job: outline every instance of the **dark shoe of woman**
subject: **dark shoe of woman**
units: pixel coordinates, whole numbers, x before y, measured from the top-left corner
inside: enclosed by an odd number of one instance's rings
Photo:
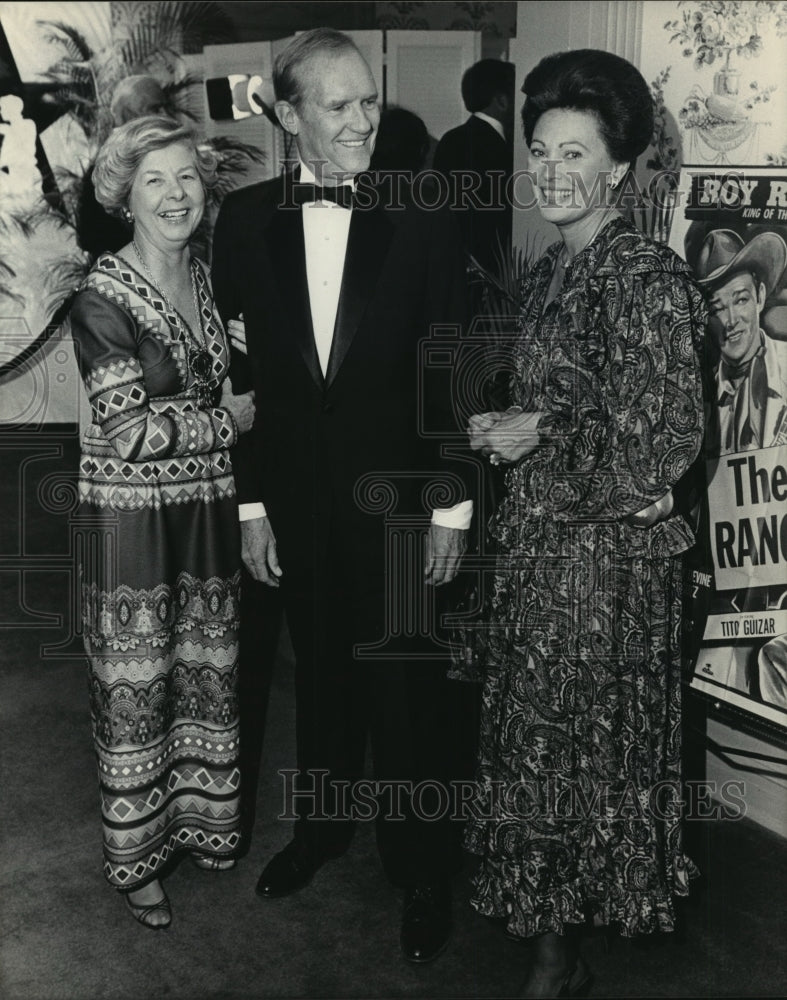
[[[231,858],[225,858],[199,853],[192,853],[190,856],[194,865],[202,870],[214,872],[221,872],[230,870],[235,867],[236,863],[235,859]]]
[[[134,902],[131,898],[132,893],[124,893],[126,904],[135,920],[143,926],[152,930],[163,930],[171,926],[172,914],[169,898],[161,887],[162,896],[159,900],[151,902]]]

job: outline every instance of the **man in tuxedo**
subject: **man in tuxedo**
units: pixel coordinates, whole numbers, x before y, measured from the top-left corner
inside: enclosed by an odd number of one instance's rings
[[[515,70],[513,64],[494,59],[484,59],[471,66],[463,76],[461,86],[463,101],[471,116],[464,124],[447,132],[440,141],[435,152],[434,167],[453,181],[454,196],[466,250],[487,270],[498,272],[500,252],[507,252],[511,242],[511,206],[508,201],[506,187],[513,170],[513,137]]]
[[[233,456],[239,498],[244,562],[254,578],[280,588],[296,658],[295,678],[297,767],[294,838],[262,871],[256,890],[264,899],[285,896],[306,886],[322,864],[348,850],[358,809],[367,734],[371,740],[377,796],[374,800],[378,848],[386,876],[405,891],[400,944],[408,960],[426,962],[442,951],[450,932],[450,878],[462,864],[458,827],[443,810],[436,822],[425,821],[450,777],[456,729],[453,688],[432,644],[411,640],[411,649],[386,657],[386,636],[397,630],[396,619],[424,602],[424,584],[438,587],[456,575],[472,510],[463,481],[467,463],[442,458],[441,447],[454,429],[449,385],[445,378],[432,380],[419,357],[433,324],[458,327],[464,321],[463,264],[454,222],[448,211],[423,211],[408,197],[393,204],[361,174],[369,165],[379,118],[377,89],[368,65],[349,38],[328,28],[303,33],[278,57],[274,70],[277,118],[294,141],[300,162],[294,173],[231,193],[222,205],[214,237],[213,276],[215,295],[225,320],[244,314],[249,359],[236,359],[231,381],[256,388],[257,423]],[[391,603],[390,580],[408,569],[392,561],[384,514],[394,512],[427,529],[425,553],[413,582]],[[433,797],[408,794],[413,782],[425,782]],[[441,510],[424,511],[430,495],[439,495]]]

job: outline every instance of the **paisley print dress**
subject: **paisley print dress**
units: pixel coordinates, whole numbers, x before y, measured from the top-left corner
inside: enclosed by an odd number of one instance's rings
[[[116,255],[100,255],[77,296],[71,312],[72,333],[94,420],[83,435],[79,482],[82,549],[82,621],[88,659],[92,725],[98,760],[106,878],[117,888],[133,889],[156,877],[176,852],[187,849],[224,857],[235,851],[239,840],[238,649],[240,555],[238,511],[228,450],[237,433],[227,409],[200,409],[186,359],[191,333],[148,281]],[[229,347],[213,302],[206,268],[192,260],[206,348],[211,358],[213,382],[218,385],[227,374]]]
[[[623,520],[661,498],[686,470],[700,449],[703,421],[698,350],[706,316],[703,301],[683,261],[621,220],[614,220],[569,265],[559,296],[544,307],[560,244],[551,247],[530,274],[526,285],[511,402],[546,415],[541,422],[542,445],[506,472],[506,494],[491,522],[499,551],[480,650],[484,679],[479,771],[480,795],[466,830],[467,846],[483,858],[474,882],[473,904],[482,914],[506,918],[510,933],[527,937],[582,922],[591,912],[626,935],[673,928],[673,896],[685,894],[693,865],[682,853],[680,827],[679,554],[693,543],[689,526],[677,515],[648,529],[631,527]]]

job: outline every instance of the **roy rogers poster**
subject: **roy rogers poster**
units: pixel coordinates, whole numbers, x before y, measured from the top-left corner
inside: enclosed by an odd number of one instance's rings
[[[699,543],[689,571],[688,615],[700,640],[691,661],[691,688],[754,715],[763,723],[787,728],[787,275],[787,170],[781,168],[687,167],[683,168],[669,244],[691,264],[708,304],[709,318],[706,336],[706,434],[702,462],[707,490],[697,509]]]

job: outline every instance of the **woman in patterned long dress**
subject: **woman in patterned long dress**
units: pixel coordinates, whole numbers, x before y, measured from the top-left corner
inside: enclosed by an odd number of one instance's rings
[[[705,317],[703,301],[682,260],[626,223],[614,205],[614,195],[652,135],[652,103],[646,83],[630,63],[606,52],[583,50],[548,57],[526,78],[523,121],[543,217],[557,224],[562,240],[549,249],[527,278],[510,411],[477,415],[470,420],[471,445],[495,463],[507,463],[505,496],[491,523],[498,545],[497,565],[478,655],[485,665],[479,768],[481,796],[467,829],[468,847],[483,857],[474,885],[473,905],[483,914],[506,918],[510,934],[536,939],[525,996],[578,995],[589,990],[590,974],[578,954],[578,929],[589,914],[628,935],[673,929],[673,895],[685,895],[692,865],[682,852],[677,798],[680,793],[679,554],[694,541],[687,524],[673,513],[671,489],[697,455],[702,439],[702,409],[698,353]]]
[[[134,919],[155,930],[170,925],[171,908],[160,881],[174,855],[186,850],[201,868],[229,869],[239,838],[238,708],[237,697],[240,554],[238,514],[228,448],[252,425],[252,397],[218,393],[228,369],[228,344],[212,299],[207,267],[189,255],[188,242],[203,216],[206,186],[216,173],[212,156],[198,149],[191,132],[167,118],[139,118],[114,131],[98,154],[94,175],[96,197],[109,210],[122,211],[133,224],[133,241],[115,254],[101,254],[77,295],[71,313],[72,331],[94,421],[83,436],[79,486],[83,527],[83,624],[89,667],[92,724],[99,769],[106,878],[124,894]]]

